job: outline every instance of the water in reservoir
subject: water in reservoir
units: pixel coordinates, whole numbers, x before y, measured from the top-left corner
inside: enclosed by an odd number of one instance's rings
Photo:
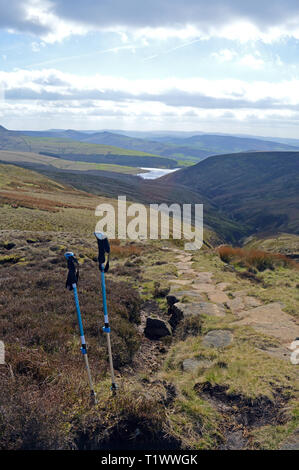
[[[144,179],[156,179],[163,176],[174,172],[178,170],[179,168],[174,169],[170,169],[152,168],[142,168],[140,169],[148,171],[145,173],[141,173],[136,176],[138,176],[142,177]]]

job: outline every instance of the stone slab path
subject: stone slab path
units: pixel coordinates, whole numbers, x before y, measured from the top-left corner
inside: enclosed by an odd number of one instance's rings
[[[299,335],[299,326],[292,316],[283,311],[283,305],[278,302],[273,302],[268,304],[264,304],[258,299],[249,295],[245,290],[233,292],[229,297],[225,291],[230,288],[230,284],[226,282],[217,283],[213,278],[213,272],[198,272],[192,266],[192,255],[182,253],[179,249],[171,249],[176,255],[176,265],[178,269],[178,278],[169,280],[171,288],[170,294],[176,296],[181,303],[184,296],[188,297],[192,305],[192,309],[199,313],[203,313],[207,315],[223,317],[229,309],[235,316],[235,320],[232,325],[245,326],[249,326],[259,332],[277,339],[280,344],[277,348],[270,348],[263,350],[271,355],[278,357],[282,359],[290,360],[290,345]],[[185,304],[186,309],[189,304]]]

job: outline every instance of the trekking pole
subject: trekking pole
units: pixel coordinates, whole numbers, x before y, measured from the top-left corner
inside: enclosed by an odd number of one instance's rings
[[[68,269],[68,274],[66,283],[66,287],[71,291],[73,291],[76,308],[78,324],[80,333],[81,345],[80,349],[83,356],[86,369],[87,370],[88,380],[91,392],[91,397],[94,403],[97,404],[96,394],[94,390],[88,358],[86,345],[83,326],[80,308],[77,289],[77,285],[79,277],[79,264],[76,258],[72,252],[65,252],[65,258],[67,259]]]
[[[107,237],[104,233],[100,232],[94,232],[97,239],[98,247],[98,257],[99,267],[101,274],[102,301],[103,305],[104,319],[104,325],[103,330],[107,337],[107,343],[109,359],[110,370],[112,383],[111,388],[112,392],[115,393],[117,388],[115,381],[115,377],[113,363],[112,353],[111,346],[110,333],[111,329],[110,328],[108,315],[106,295],[105,276],[105,272],[107,272],[109,268],[109,261],[110,247],[109,242]],[[108,260],[105,266],[105,256],[106,252],[108,255]]]

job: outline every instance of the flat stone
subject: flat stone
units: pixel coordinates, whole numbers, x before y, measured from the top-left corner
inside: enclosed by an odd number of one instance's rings
[[[218,283],[216,286],[216,288],[222,290],[222,291],[225,290],[230,287],[230,284],[225,282],[220,282],[222,283]]]
[[[282,305],[278,302],[274,302],[272,303],[261,306],[242,312],[242,320],[236,322],[235,324],[239,326],[244,326],[244,325],[253,327],[254,329],[267,335],[273,336],[280,339],[282,343],[289,345],[297,337],[299,337],[299,327],[291,316],[282,310]]]
[[[176,263],[177,270],[178,269],[183,269],[181,270],[187,269],[191,269],[191,263],[179,262],[180,263]]]
[[[187,285],[191,283],[191,280],[182,280],[176,279],[172,279],[168,281],[171,283],[174,283],[180,285]]]
[[[178,270],[178,274],[179,276],[184,275],[186,275],[194,277],[194,271],[191,269],[180,269],[182,270]]]
[[[246,306],[246,307],[250,308],[254,308],[262,305],[262,302],[258,299],[254,297],[250,296],[245,296],[243,299]]]
[[[220,303],[225,303],[229,301],[230,300],[229,298],[224,292],[220,291],[215,291],[217,292],[212,292],[208,293],[208,297],[211,302]]]
[[[211,272],[196,272],[196,279],[198,282],[205,283],[211,283],[212,281],[213,273]]]
[[[198,309],[200,314],[204,314],[206,315],[218,317],[222,317],[226,315],[225,309],[221,305],[217,305],[213,303],[207,302],[199,302],[198,305]]]
[[[192,259],[192,255],[187,254],[185,255],[181,255],[181,254],[177,256],[177,260],[178,258],[179,262],[190,263]]]
[[[291,355],[292,351],[286,347],[282,346],[277,346],[279,347],[268,347],[264,349],[257,348],[260,350],[260,351],[268,354],[273,357],[287,361],[289,363],[290,363]]]
[[[231,344],[233,340],[233,336],[231,332],[227,330],[213,330],[208,333],[205,336],[202,343],[204,347],[221,348],[226,347]]]
[[[210,292],[215,292],[215,287],[213,284],[203,283],[193,282],[191,286],[199,292],[207,293]]]
[[[226,303],[232,312],[233,313],[237,315],[241,312],[245,310],[245,305],[242,297],[237,297],[233,299],[229,299]]]
[[[247,295],[247,292],[243,290],[239,291],[232,292],[232,294],[234,298],[243,297]]]
[[[213,362],[207,359],[203,358],[188,358],[190,359],[185,359],[182,364],[182,369],[186,372],[194,371],[200,367],[203,368],[208,368],[212,366],[213,364]]]
[[[199,312],[199,304],[197,303],[184,303],[178,302],[180,303],[175,304],[175,308],[180,309],[184,317],[190,316],[193,315],[197,315]]]

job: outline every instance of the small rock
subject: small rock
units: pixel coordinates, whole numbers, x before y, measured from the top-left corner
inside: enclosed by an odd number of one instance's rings
[[[179,300],[176,295],[172,294],[168,295],[167,294],[167,298],[166,296],[168,306],[172,307],[175,303],[179,302]]]
[[[10,250],[16,246],[16,244],[12,242],[4,241],[5,242],[1,242],[0,245],[2,247],[7,250]]]
[[[280,450],[299,450],[299,428],[297,428],[293,434],[286,439],[280,448]]]
[[[182,369],[187,372],[193,371],[200,367],[204,368],[208,368],[212,366],[213,364],[213,362],[207,359],[203,358],[188,358],[190,359],[185,359],[182,364]]]
[[[233,336],[231,332],[227,330],[215,330],[208,332],[203,339],[203,343],[202,344],[206,347],[222,348],[228,346],[233,340]]]
[[[171,328],[168,322],[165,321],[158,318],[148,317],[146,321],[146,328],[145,326],[144,332],[145,336],[150,339],[159,339],[166,336],[170,336],[172,333]]]
[[[243,434],[241,430],[236,430],[238,431],[229,432],[227,435],[227,440],[226,445],[223,449],[230,450],[243,450],[247,443],[247,441],[243,436]]]
[[[28,244],[34,244],[38,242],[38,240],[37,239],[29,238],[26,240]]]

